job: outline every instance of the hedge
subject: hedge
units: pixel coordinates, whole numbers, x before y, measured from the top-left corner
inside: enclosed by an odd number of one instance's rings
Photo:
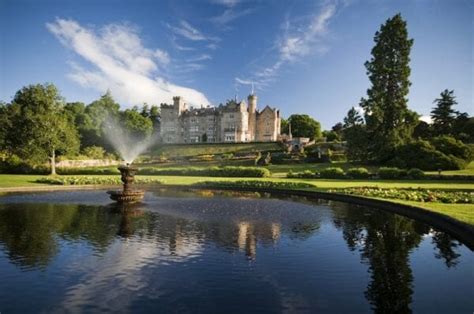
[[[257,188],[280,189],[288,189],[311,188],[315,188],[316,186],[308,183],[298,182],[286,182],[282,181],[278,182],[272,181],[243,180],[242,180],[236,181],[208,181],[198,182],[194,184],[194,186],[214,188]]]
[[[256,167],[246,167],[226,166],[224,167],[198,168],[189,167],[187,168],[145,168],[141,169],[138,173],[142,175],[162,175],[185,176],[229,177],[268,177],[272,174],[268,169],[264,168]]]

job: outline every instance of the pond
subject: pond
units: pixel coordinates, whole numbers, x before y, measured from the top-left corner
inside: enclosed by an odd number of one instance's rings
[[[267,194],[210,191],[182,192],[167,190],[148,191],[142,204],[127,208],[111,204],[104,190],[13,194],[0,197],[0,313],[59,312],[250,313],[381,312],[471,313],[474,308],[474,253],[459,241],[441,230],[402,216],[372,208],[332,201],[277,197]]]

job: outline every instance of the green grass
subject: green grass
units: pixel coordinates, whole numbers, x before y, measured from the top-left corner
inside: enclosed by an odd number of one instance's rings
[[[252,180],[268,180],[276,182],[298,182],[309,183],[315,185],[315,189],[324,191],[330,189],[369,186],[384,188],[417,188],[430,189],[451,190],[449,189],[459,190],[474,191],[474,182],[464,181],[450,181],[408,180],[404,181],[400,180],[356,180],[316,179],[297,179],[275,178],[252,178]],[[393,199],[388,201],[413,205],[437,212],[442,213],[468,223],[474,224],[474,204],[456,204],[428,203],[394,200]],[[12,175],[0,174],[0,192],[2,192],[2,188],[14,188],[42,186],[49,186],[45,184],[35,183],[35,180],[45,176],[37,175]],[[227,181],[248,180],[248,178],[197,177],[175,176],[137,176],[143,178],[158,178],[170,185],[190,185],[198,182],[207,181]]]
[[[442,171],[442,175],[473,175],[474,177],[474,161],[473,161],[469,163],[469,164],[465,169],[459,170],[446,171]],[[429,174],[438,174],[438,172],[436,171],[430,171],[425,173]]]

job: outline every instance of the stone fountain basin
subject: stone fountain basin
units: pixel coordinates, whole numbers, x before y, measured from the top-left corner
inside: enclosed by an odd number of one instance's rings
[[[107,192],[110,196],[111,199],[117,202],[126,203],[133,203],[141,201],[144,197],[145,191],[141,190],[132,190],[124,191],[117,190],[113,191],[107,191]]]

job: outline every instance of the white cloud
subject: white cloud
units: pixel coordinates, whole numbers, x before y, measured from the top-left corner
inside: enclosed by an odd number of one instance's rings
[[[317,42],[327,33],[327,25],[336,12],[336,8],[333,3],[322,8],[318,15],[313,16],[308,26],[301,31],[290,34],[286,34],[278,43],[281,60],[294,61],[298,58],[306,55],[318,47],[314,47]]]
[[[242,10],[238,10],[232,7],[227,9],[221,14],[212,18],[211,17],[211,22],[221,25],[224,25],[229,23],[239,18],[252,13],[253,11],[254,13],[254,8],[249,8]]]
[[[422,121],[427,122],[425,123],[432,124],[433,122],[433,121],[431,117],[432,116],[427,115],[423,115],[419,117],[419,120]]]
[[[209,101],[202,93],[193,89],[173,84],[160,76],[154,76],[165,71],[165,66],[170,63],[170,57],[166,51],[159,49],[152,50],[144,47],[136,29],[130,26],[114,24],[108,25],[97,31],[82,26],[74,20],[58,19],[54,22],[46,24],[48,30],[58,38],[61,43],[75,52],[93,66],[94,70],[87,70],[76,64],[72,64],[73,72],[68,76],[83,86],[96,89],[101,92],[109,89],[119,102],[130,105],[146,102],[153,103],[170,102],[173,96],[178,95],[183,96],[188,103],[199,105],[201,104],[208,105]]]
[[[182,20],[179,25],[180,26],[174,26],[167,24],[167,25],[175,34],[183,37],[186,39],[193,41],[217,41],[221,40],[219,38],[205,35],[200,31],[196,28],[192,26],[186,21]]]
[[[241,0],[212,0],[212,2],[217,4],[222,5],[229,7],[232,7],[238,4]]]
[[[336,12],[336,5],[331,2],[322,7],[318,13],[313,15],[306,25],[300,25],[292,28],[290,21],[286,19],[282,27],[284,35],[279,38],[275,45],[277,52],[276,60],[272,65],[261,68],[252,78],[258,88],[266,86],[275,80],[278,72],[285,63],[293,62],[297,61],[311,53],[325,54],[330,48],[322,41],[327,32],[328,24],[334,16]]]

